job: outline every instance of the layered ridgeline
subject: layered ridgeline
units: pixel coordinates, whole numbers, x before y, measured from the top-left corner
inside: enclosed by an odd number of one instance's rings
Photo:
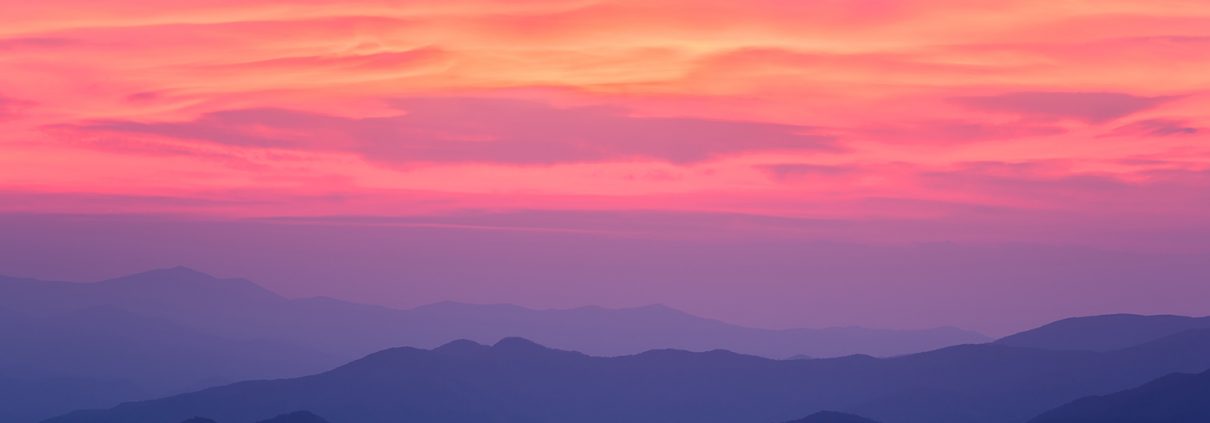
[[[1028,423],[1187,423],[1210,422],[1210,370],[1199,374],[1188,374],[1178,373],[1165,376],[1139,387],[1108,395],[1083,398],[1042,414]]]
[[[507,420],[517,416],[529,417],[547,401],[538,388],[552,391],[551,401],[633,411],[624,420],[651,421],[701,408],[688,417],[703,421],[788,421],[805,416],[836,419],[840,415],[813,412],[826,409],[846,411],[885,422],[1021,422],[1045,410],[1086,395],[1111,393],[1171,372],[1204,370],[1206,317],[1110,315],[1068,319],[982,345],[957,347],[887,359],[858,356],[825,360],[770,360],[719,351],[696,354],[664,348],[702,351],[723,349],[770,357],[824,357],[857,353],[887,356],[983,340],[979,335],[958,330],[882,331],[857,328],[777,331],[743,328],[657,306],[622,309],[531,310],[513,306],[444,303],[404,311],[324,299],[287,300],[242,279],[219,279],[181,267],[88,284],[0,278],[0,338],[5,340],[0,369],[0,422],[29,422],[79,409],[110,407],[118,402],[161,397],[241,380],[277,378],[316,374],[378,350],[386,350],[335,370],[309,377],[271,382],[296,387],[342,375],[383,357],[406,356],[383,368],[395,380],[370,379],[313,388],[336,393],[322,409],[309,405],[317,399],[303,395],[291,404],[268,404],[234,416],[217,415],[206,407],[165,420],[214,415],[221,422],[258,422],[292,410],[314,409],[338,422],[420,415],[423,421]],[[578,380],[552,379],[541,362],[546,357],[568,357],[586,377]],[[558,348],[620,358],[597,358],[551,350],[524,342],[531,354],[508,352],[515,339],[489,347],[481,346],[515,334]],[[340,396],[359,392],[385,402],[370,405]],[[490,366],[487,372],[444,374],[461,366]],[[218,392],[245,386],[259,387],[248,398],[260,398],[263,381],[222,387]],[[462,337],[478,342],[456,342],[434,350],[388,348],[400,346],[431,348]],[[557,408],[532,421],[582,412]],[[511,387],[531,378],[536,388],[512,393]],[[575,399],[556,394],[582,391],[598,397]],[[192,394],[208,407],[219,403],[203,393]],[[413,392],[417,395],[397,401],[390,392]],[[71,417],[109,418],[109,411]],[[457,403],[481,413],[463,415]],[[757,371],[751,374],[735,371],[748,366]]]
[[[1210,328],[1210,317],[1199,318],[1171,315],[1157,315],[1147,316],[1127,314],[1107,315],[1069,318],[1061,320],[1033,329],[1002,338],[994,342],[1003,345],[1060,350],[1076,350],[1107,351],[1128,347],[1192,329]]]
[[[958,344],[984,342],[990,340],[978,333],[952,328],[917,330],[880,330],[855,327],[816,329],[765,330],[743,327],[695,316],[659,305],[621,309],[592,307],[558,310],[533,310],[511,305],[473,305],[447,302],[405,310],[351,303],[327,298],[284,299],[244,279],[220,279],[179,266],[96,283],[46,282],[0,278],[0,309],[37,314],[66,313],[99,306],[119,309],[144,316],[170,320],[214,334],[245,339],[269,339],[301,345],[352,359],[385,348],[400,346],[434,347],[459,338],[491,343],[508,336],[520,336],[558,348],[605,356],[631,354],[657,348],[672,348],[699,351],[721,349],[773,358],[786,358],[797,355],[831,357],[855,354],[886,356],[918,352]]]
[[[460,340],[432,350],[401,348],[387,349],[327,372],[301,378],[245,382],[161,399],[120,405],[108,410],[75,412],[46,423],[153,423],[178,421],[203,414],[221,422],[250,422],[304,408],[335,422],[379,423],[412,421],[437,423],[520,422],[546,423],[563,422],[593,423],[690,421],[707,423],[786,422],[823,410],[838,410],[886,423],[1021,423],[1044,411],[1087,395],[1102,395],[1135,386],[1167,373],[1210,369],[1210,330],[1190,330],[1127,348],[1107,352],[1046,350],[990,344],[957,346],[924,353],[883,359],[866,356],[805,360],[774,360],[722,351],[696,353],[661,349],[624,357],[592,357],[580,353],[550,349],[520,338],[507,338],[491,346]]]
[[[431,348],[459,338],[491,343],[508,336],[521,336],[557,347],[597,355],[631,354],[658,348],[697,350],[725,349],[778,358],[800,355],[822,357],[852,354],[893,355],[985,340],[980,334],[954,329],[898,331],[855,328],[780,330],[752,329],[701,318],[659,306],[612,310],[592,307],[567,310],[533,310],[507,305],[473,305],[446,303],[403,310],[319,298],[287,300],[244,279],[222,279],[184,268],[171,268],[93,283],[52,282],[0,277],[0,422],[30,422],[78,409],[107,407],[125,401],[153,398],[242,380],[299,376],[325,371],[379,350],[401,346]]]

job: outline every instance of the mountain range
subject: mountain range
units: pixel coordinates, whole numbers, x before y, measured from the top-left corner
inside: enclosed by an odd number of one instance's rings
[[[771,330],[748,328],[694,316],[661,305],[612,310],[593,306],[566,310],[533,310],[511,305],[475,305],[446,302],[406,310],[352,303],[328,298],[286,299],[246,280],[219,278],[178,266],[92,283],[59,282],[0,277],[0,337],[6,346],[0,353],[0,393],[13,401],[0,401],[0,422],[29,422],[81,408],[103,408],[124,401],[169,395],[242,380],[289,377],[317,373],[380,350],[401,346],[431,348],[461,338],[490,344],[508,336],[522,336],[564,349],[609,356],[635,354],[658,347],[700,351],[725,349],[777,358],[805,355],[823,357],[852,354],[895,355],[988,339],[977,333],[950,328],[904,331],[851,328]]]
[[[1210,367],[1210,317],[1107,315],[1066,319],[992,341],[976,333],[949,328],[909,331],[850,328],[772,330],[748,328],[690,315],[661,305],[620,309],[589,307],[561,310],[533,310],[511,305],[434,304],[406,310],[352,303],[326,298],[286,299],[243,279],[221,279],[179,266],[93,283],[52,282],[0,277],[0,398],[0,422],[32,422],[78,409],[89,409],[48,420],[55,422],[172,422],[203,415],[224,422],[259,422],[308,409],[339,422],[416,421],[437,422],[554,421],[847,422],[868,417],[886,423],[1018,423],[1083,396],[1112,394],[1173,372],[1198,372]]]
[[[673,348],[697,351],[721,349],[774,358],[797,356],[830,357],[857,354],[888,356],[923,351],[956,344],[985,342],[990,339],[978,333],[952,328],[913,330],[882,330],[855,327],[775,330],[749,328],[695,316],[659,305],[619,309],[592,307],[556,310],[534,310],[512,305],[476,305],[446,302],[405,310],[346,302],[328,298],[285,299],[244,279],[220,279],[184,267],[161,269],[94,283],[45,282],[0,277],[0,309],[33,314],[54,314],[108,306],[144,316],[170,320],[210,333],[234,338],[284,341],[352,359],[382,349],[397,346],[434,347],[459,338],[491,343],[508,336],[521,336],[555,347],[606,356],[633,354],[656,348]]]
[[[618,357],[595,357],[576,352],[551,349],[520,338],[506,338],[491,346],[459,340],[431,350],[406,347],[383,350],[327,372],[298,378],[244,382],[155,400],[123,404],[108,410],[74,412],[45,423],[158,423],[204,414],[228,422],[254,421],[298,409],[312,410],[334,422],[380,423],[410,421],[441,423],[498,422],[743,422],[785,422],[823,410],[838,410],[889,423],[1021,423],[1047,410],[1088,395],[1102,395],[1133,387],[1168,373],[1210,369],[1210,330],[1189,330],[1128,348],[1105,352],[1048,350],[991,344],[958,346],[891,358],[863,356],[805,360],[775,360],[723,351],[691,352],[665,349]]]

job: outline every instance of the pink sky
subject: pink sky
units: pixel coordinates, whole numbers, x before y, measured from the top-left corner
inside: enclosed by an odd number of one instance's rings
[[[895,244],[922,242],[1031,243],[1194,255],[1210,251],[1210,129],[1210,3],[1188,0],[818,0],[691,1],[687,0],[469,0],[465,1],[205,0],[0,0],[0,212],[30,214],[180,215],[217,220],[292,217],[297,225],[325,216],[359,216],[356,225],[432,226],[585,232],[614,236],[702,237],[700,227],[637,219],[624,227],[576,220],[461,222],[465,213],[607,213],[648,212],[759,216],[762,220],[713,228],[725,236]],[[814,224],[779,225],[777,218]]]

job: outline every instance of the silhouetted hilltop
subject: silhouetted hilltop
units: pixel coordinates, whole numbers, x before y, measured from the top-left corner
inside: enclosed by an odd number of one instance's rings
[[[179,317],[191,315],[214,318],[219,313],[244,307],[265,306],[286,300],[245,279],[220,279],[183,266],[149,271],[93,283],[50,282],[22,279],[0,278],[0,307],[29,314],[55,314],[97,307],[111,307],[155,317]]]
[[[1169,374],[1139,387],[1112,394],[1083,398],[1046,412],[1031,420],[1030,423],[1191,423],[1210,422],[1210,370],[1199,374]]]
[[[1171,372],[1210,368],[1210,332],[1192,331],[1125,350],[1108,352],[1042,350],[994,345],[969,345],[886,359],[863,356],[809,360],[775,360],[723,351],[699,352],[656,350],[630,356],[600,357],[548,348],[523,339],[509,338],[490,346],[460,340],[432,350],[405,347],[380,351],[325,373],[301,378],[245,382],[156,400],[124,404],[109,410],[77,412],[51,420],[47,423],[156,423],[207,414],[222,422],[248,421],[303,408],[335,420],[374,423],[417,421],[436,423],[473,423],[485,421],[566,422],[590,423],[694,421],[706,423],[748,421],[784,422],[823,410],[842,410],[887,423],[935,423],[948,422],[1017,423],[1076,398],[1123,390]]]
[[[788,422],[786,423],[877,423],[879,422],[859,416],[851,414],[832,411],[820,411],[805,418]]]
[[[1005,337],[994,342],[998,344],[1023,347],[1063,350],[1077,350],[1106,351],[1125,348],[1161,338],[1191,329],[1210,328],[1210,317],[1197,318],[1171,315],[1156,315],[1148,316],[1128,314],[1113,314],[1064,319],[1033,329]]]

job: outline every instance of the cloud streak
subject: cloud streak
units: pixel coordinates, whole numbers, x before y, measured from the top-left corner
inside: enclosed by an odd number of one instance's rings
[[[1102,123],[1138,113],[1158,106],[1173,99],[1169,97],[1147,97],[1115,92],[1060,92],[1029,91],[1025,92],[1014,92],[988,96],[960,97],[957,101],[972,108],[994,112],[1010,113],[1022,116],[1052,119],[1074,119],[1092,123]]]
[[[692,118],[636,117],[614,108],[594,107],[559,108],[536,102],[512,100],[464,98],[424,98],[393,101],[405,114],[384,117],[352,118],[281,109],[251,109],[214,112],[186,122],[99,121],[73,127],[74,130],[149,135],[169,138],[190,139],[243,147],[348,151],[358,153],[373,161],[391,163],[440,162],[504,163],[530,165],[626,160],[658,160],[676,163],[694,163],[727,154],[760,151],[834,151],[838,149],[831,137],[814,133],[814,128],[788,125]]]
[[[1155,119],[1148,119],[1132,122],[1119,127],[1110,132],[1109,135],[1129,137],[1134,136],[1154,137],[1187,136],[1196,135],[1202,130],[1187,121],[1176,119],[1169,119],[1157,118]]]

